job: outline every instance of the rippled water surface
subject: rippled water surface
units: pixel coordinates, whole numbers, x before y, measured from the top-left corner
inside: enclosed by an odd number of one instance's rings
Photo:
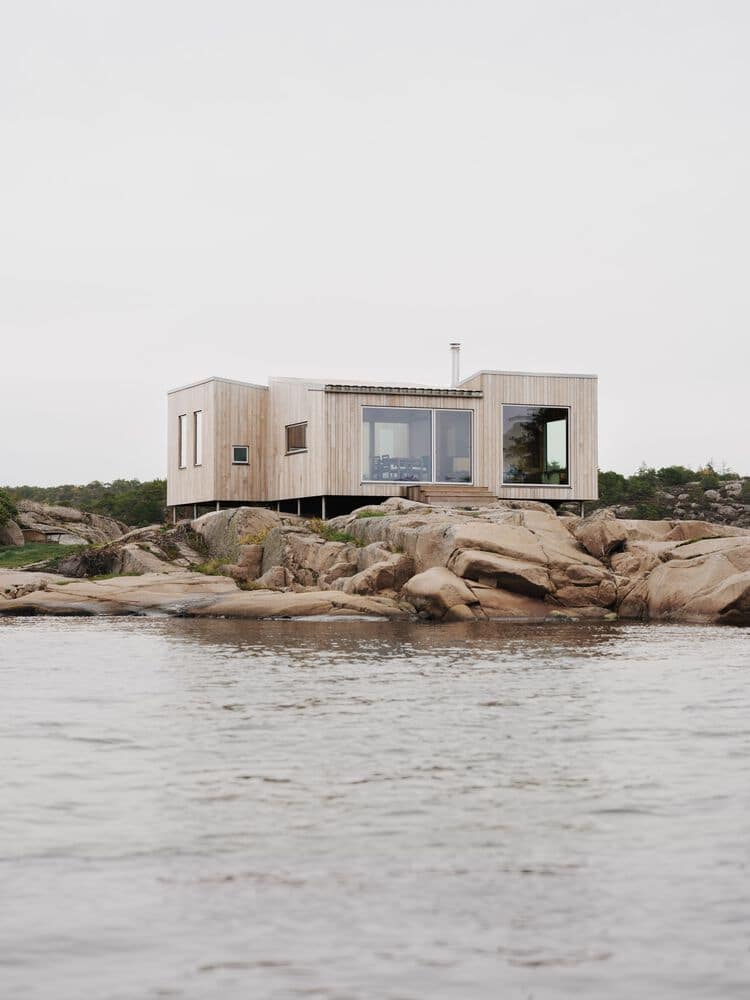
[[[744,998],[750,996],[750,631],[713,628],[599,624],[428,626],[359,622],[21,619],[0,621],[2,800],[0,806],[0,997],[54,1000],[141,1000],[145,998],[430,998]]]

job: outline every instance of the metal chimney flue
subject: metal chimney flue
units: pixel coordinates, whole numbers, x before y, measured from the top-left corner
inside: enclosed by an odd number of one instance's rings
[[[457,388],[460,380],[460,353],[461,343],[450,343],[451,357],[451,388]]]

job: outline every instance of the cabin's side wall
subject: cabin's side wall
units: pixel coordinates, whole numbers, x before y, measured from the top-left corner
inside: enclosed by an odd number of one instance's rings
[[[269,499],[267,487],[267,415],[268,389],[218,379],[213,382],[214,396],[212,452],[214,461],[214,495],[211,499],[218,501],[261,501]],[[233,446],[248,446],[248,465],[232,464]]]
[[[484,407],[481,446],[478,452],[478,473],[484,485],[501,498],[573,501],[598,499],[598,446],[597,379],[592,377],[528,375],[493,373],[481,373]],[[570,408],[569,433],[569,459],[570,486],[502,486],[502,404],[517,404],[563,406]],[[462,383],[461,388],[477,388],[474,384]]]
[[[168,393],[168,437],[167,506],[173,506],[209,502],[215,500],[214,465],[214,382],[207,381]],[[202,461],[200,466],[195,466],[194,414],[197,410],[202,413]],[[180,415],[186,415],[187,464],[185,468],[179,468],[179,427],[178,420]]]
[[[266,478],[268,499],[279,500],[318,496],[330,491],[326,490],[326,478],[331,445],[325,427],[325,395],[320,386],[303,380],[285,379],[271,379],[269,383],[266,440],[267,462]],[[307,422],[307,450],[286,454],[286,425]]]
[[[476,474],[476,456],[479,439],[477,428],[483,400],[475,397],[429,396],[371,393],[327,392],[325,396],[327,415],[326,425],[329,457],[329,473],[325,493],[352,496],[405,496],[409,486],[385,483],[367,483],[362,481],[363,458],[362,447],[363,407],[398,407],[440,409],[453,409],[474,411],[474,452],[475,484],[483,485]]]

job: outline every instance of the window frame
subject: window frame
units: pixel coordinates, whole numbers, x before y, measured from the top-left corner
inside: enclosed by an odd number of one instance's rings
[[[475,408],[415,406],[375,405],[363,402],[360,406],[359,457],[360,485],[384,485],[409,486],[430,485],[474,486],[475,478],[475,432],[476,412]],[[432,477],[428,480],[375,480],[363,478],[363,443],[364,409],[385,409],[398,411],[409,410],[428,411],[431,415],[431,469]],[[452,412],[470,413],[471,440],[470,481],[457,483],[455,481],[439,480],[435,478],[436,466],[436,434],[437,422],[436,411],[447,411]]]
[[[290,423],[285,425],[285,456],[303,453],[308,451],[307,436],[308,420]],[[304,446],[295,448],[289,448],[289,431],[300,427],[304,427]]]
[[[536,403],[519,403],[505,402],[500,405],[500,418],[499,422],[500,440],[500,456],[499,481],[502,489],[528,489],[571,490],[573,477],[571,442],[572,407],[568,404]],[[530,407],[563,410],[567,410],[566,427],[566,451],[568,484],[531,483],[509,483],[504,481],[504,415],[503,411],[506,406],[521,407]]]
[[[249,445],[241,445],[231,445],[232,453],[232,465],[238,465],[242,466],[249,465]],[[235,449],[244,449],[247,457],[243,460],[235,460]]]
[[[200,468],[203,464],[202,460],[203,454],[203,410],[197,410],[193,412],[193,467]]]
[[[187,470],[188,449],[187,434],[187,413],[183,414],[178,414],[178,429],[177,452],[177,460],[178,470]]]

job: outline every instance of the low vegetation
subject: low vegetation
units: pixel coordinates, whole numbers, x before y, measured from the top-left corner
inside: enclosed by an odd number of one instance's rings
[[[307,521],[308,528],[319,535],[327,541],[348,543],[361,547],[365,544],[347,532],[338,530],[318,517]]]
[[[386,511],[366,510],[362,510],[356,513],[356,519],[377,518],[381,518],[386,516],[390,512]]]
[[[674,497],[685,494],[689,503],[704,504],[705,491],[719,489],[726,482],[740,478],[736,473],[724,467],[718,470],[711,460],[699,469],[692,469],[678,464],[657,469],[643,464],[633,475],[628,476],[609,470],[599,472],[599,502],[594,505],[587,504],[587,513],[596,507],[613,506],[623,506],[631,508],[633,518],[656,519],[670,516],[674,506]],[[750,502],[750,481],[744,480],[739,501]]]
[[[83,546],[73,545],[62,545],[55,543],[43,543],[27,543],[23,546],[0,546],[0,568],[7,569],[16,569],[39,562],[45,562],[45,569],[52,571],[61,560],[73,552],[80,551]]]

